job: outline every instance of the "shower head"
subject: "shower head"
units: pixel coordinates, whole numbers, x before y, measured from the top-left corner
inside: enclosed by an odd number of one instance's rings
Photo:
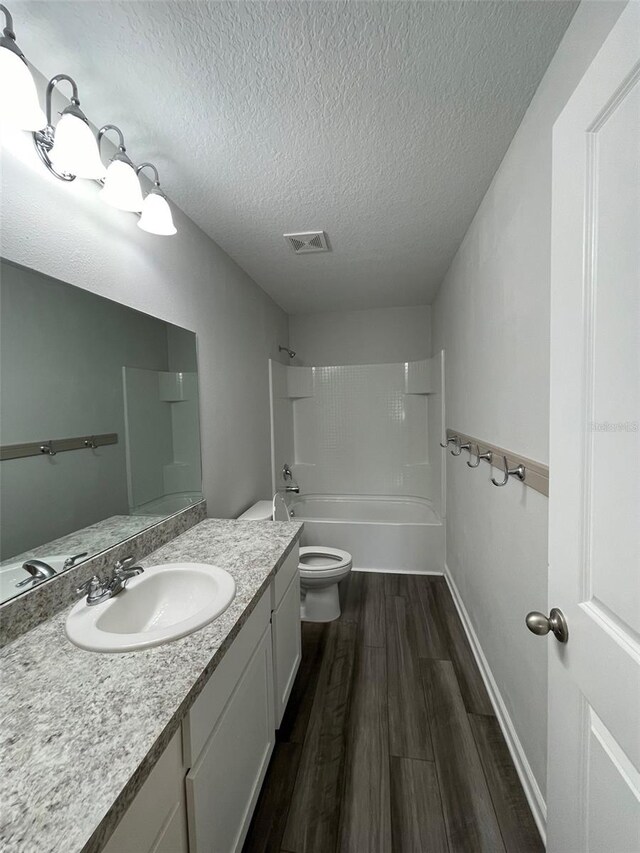
[[[296,356],[296,352],[292,350],[287,347],[281,346],[279,346],[279,351],[282,352],[286,352],[291,360],[292,359]]]

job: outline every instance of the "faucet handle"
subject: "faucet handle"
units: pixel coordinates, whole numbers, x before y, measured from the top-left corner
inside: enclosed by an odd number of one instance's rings
[[[86,550],[85,552],[79,553],[71,556],[66,559],[63,565],[63,569],[74,567],[77,562],[81,559],[88,556],[88,552]]]
[[[90,598],[97,593],[102,587],[102,583],[97,575],[93,575],[92,577],[80,586],[76,588],[76,593],[80,595],[87,594]]]
[[[121,572],[123,570],[133,562],[134,562],[134,557],[131,555],[128,556],[121,559],[117,560],[114,566],[114,572],[117,573]]]

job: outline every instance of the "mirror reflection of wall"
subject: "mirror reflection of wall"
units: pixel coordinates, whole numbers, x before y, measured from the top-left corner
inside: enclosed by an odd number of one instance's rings
[[[0,470],[0,601],[25,590],[14,586],[13,577],[29,579],[21,564],[30,556],[97,553],[162,518],[201,499],[201,479],[196,347],[195,334],[36,272],[4,261],[0,263],[0,440],[1,446],[51,441],[74,437],[116,433],[118,442],[98,447],[2,460]],[[7,586],[5,568],[18,563]]]

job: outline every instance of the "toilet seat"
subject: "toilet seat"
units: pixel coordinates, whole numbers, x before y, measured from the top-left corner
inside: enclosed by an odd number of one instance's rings
[[[306,546],[299,549],[299,569],[301,577],[328,578],[341,575],[350,569],[352,564],[352,556],[347,552],[340,549],[323,546]]]
[[[339,584],[347,578],[352,569],[352,555],[345,550],[322,546],[304,546],[299,549],[298,571],[301,597],[300,611],[302,620],[312,622],[329,622],[339,618],[341,613],[339,591]],[[259,521],[270,520],[284,522],[292,520],[283,493],[276,493],[272,501],[261,501],[248,509],[240,517],[248,520]]]

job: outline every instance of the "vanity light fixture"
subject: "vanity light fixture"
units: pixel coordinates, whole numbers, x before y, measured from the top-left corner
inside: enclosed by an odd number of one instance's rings
[[[99,129],[97,139],[99,152],[101,148],[101,141],[106,132],[113,131],[119,136],[119,147],[107,169],[103,187],[99,193],[100,198],[106,203],[119,210],[140,213],[143,208],[143,198],[139,180],[135,166],[127,154],[122,131],[116,125],[108,124]]]
[[[106,170],[100,158],[97,142],[86,117],[80,108],[77,85],[73,79],[65,74],[58,74],[49,81],[46,91],[46,126],[33,134],[36,147],[42,160],[52,174],[63,180],[70,181],[76,177],[99,180],[105,177]],[[71,104],[64,109],[55,129],[52,124],[52,95],[55,88],[62,81],[70,82],[72,89]]]
[[[12,17],[6,6],[0,3],[0,11],[5,15],[5,26],[0,37],[0,122],[24,130],[34,131],[44,126],[46,118],[39,104],[35,83],[23,53],[16,43]]]
[[[5,26],[0,37],[0,124],[5,123],[33,133],[34,144],[41,159],[49,171],[60,180],[71,182],[77,177],[99,181],[102,185],[99,195],[108,204],[120,210],[139,213],[138,227],[149,233],[168,236],[177,234],[168,200],[160,186],[158,171],[152,163],[146,162],[136,167],[127,154],[122,131],[116,125],[108,124],[101,127],[96,138],[88,121],[80,106],[76,82],[66,74],[58,74],[48,81],[45,97],[45,112],[40,108],[35,83],[25,58],[16,43],[12,17],[6,6],[0,3],[0,11],[5,15]],[[68,82],[72,88],[71,103],[63,109],[55,129],[52,122],[52,99],[55,88],[62,82]],[[100,146],[103,137],[110,130],[118,134],[118,149],[107,168],[102,164]],[[144,199],[138,174],[145,168],[153,169],[155,184]]]
[[[138,222],[138,227],[149,233],[164,236],[169,236],[177,233],[172,217],[171,210],[165,195],[160,188],[159,176],[156,168],[151,162],[146,162],[139,165],[136,171],[138,175],[145,168],[151,168],[154,173],[154,185],[144,200],[141,216]]]

